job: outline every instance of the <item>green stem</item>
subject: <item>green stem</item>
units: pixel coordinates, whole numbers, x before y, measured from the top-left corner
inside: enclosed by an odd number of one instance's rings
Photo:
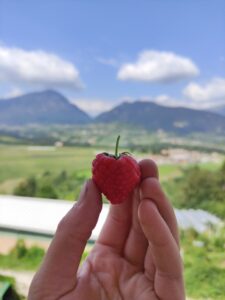
[[[119,146],[120,134],[117,138],[115,152],[115,157],[118,158],[118,148]]]

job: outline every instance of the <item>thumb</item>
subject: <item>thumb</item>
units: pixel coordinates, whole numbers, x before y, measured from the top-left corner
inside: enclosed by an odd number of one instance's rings
[[[92,231],[96,224],[102,207],[101,195],[93,181],[89,180],[84,186],[77,202],[73,207],[63,218],[60,222],[53,240],[46,254],[46,256],[41,268],[38,272],[41,276],[43,280],[54,281],[49,285],[57,287],[58,281],[66,289],[72,287],[75,283],[76,273],[79,266],[80,260],[88,239],[91,235]]]

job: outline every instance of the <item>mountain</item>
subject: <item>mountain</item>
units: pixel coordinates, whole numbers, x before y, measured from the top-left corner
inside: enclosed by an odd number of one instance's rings
[[[45,90],[47,91],[31,93],[5,100],[0,100],[0,125],[16,125],[39,124],[82,124],[90,122],[90,117],[76,106],[72,104],[63,96],[59,93],[55,91],[51,90]]]
[[[103,113],[96,118],[96,122],[101,123],[107,123],[116,122],[130,124],[142,127],[150,131],[163,130],[167,132],[174,132],[180,134],[188,134],[194,132],[214,133],[223,134],[225,133],[225,117],[215,113],[211,112],[197,110],[180,107],[171,107],[161,106],[152,102],[137,101],[132,103],[124,103],[107,112]]]
[[[220,105],[222,106],[218,106],[211,109],[211,111],[215,112],[221,115],[225,116],[225,105]]]
[[[151,131],[162,130],[179,134],[188,134],[194,132],[200,132],[218,134],[225,134],[225,117],[215,112],[203,111],[179,107],[170,107],[162,106],[152,102],[148,102],[138,101],[131,103],[126,102],[116,107],[110,111],[103,113],[94,120],[76,106],[70,103],[64,96],[57,92],[52,90],[48,90],[41,92],[37,92],[31,93],[5,100],[0,100],[0,125],[7,125],[12,126],[19,125],[38,124],[42,125],[49,124],[84,124],[92,122],[103,123],[112,123],[114,122],[139,126]],[[220,113],[222,112],[222,108],[220,108]]]

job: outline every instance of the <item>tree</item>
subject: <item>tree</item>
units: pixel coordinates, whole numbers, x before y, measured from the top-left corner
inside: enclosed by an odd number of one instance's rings
[[[58,196],[54,188],[50,183],[46,182],[47,183],[41,183],[39,187],[38,188],[36,195],[38,197],[44,198],[57,199],[58,197]]]
[[[207,210],[220,216],[225,218],[225,198],[223,177],[222,174],[224,166],[221,168],[223,169],[216,172],[213,172],[196,167],[189,169],[183,178],[182,183],[182,198],[180,202],[182,207],[189,208],[199,208]]]
[[[37,183],[35,178],[33,177],[29,177],[29,178],[21,182],[14,190],[14,195],[23,196],[27,196],[34,197],[36,192],[37,187]]]

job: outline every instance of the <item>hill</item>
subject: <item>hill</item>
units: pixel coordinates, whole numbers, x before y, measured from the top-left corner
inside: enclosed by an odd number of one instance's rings
[[[5,100],[0,100],[0,125],[16,125],[39,124],[82,124],[90,122],[90,117],[76,106],[72,104],[63,96],[59,93],[55,91],[51,90],[45,90],[47,91],[31,93]]]
[[[225,134],[225,117],[213,112],[190,109],[182,107],[169,107],[163,106],[150,102],[137,101],[132,103],[124,103],[107,112],[103,113],[97,117],[95,121],[99,123],[109,123],[114,122],[130,124],[140,126],[151,131],[162,130],[166,132],[172,132],[180,134],[189,134],[195,132],[208,133],[221,134]]]
[[[131,103],[125,102],[109,111],[101,114],[93,120],[84,112],[75,105],[71,104],[64,96],[57,92],[52,90],[48,90],[41,92],[37,92],[31,93],[5,100],[0,100],[0,127],[5,125],[9,128],[16,126],[20,126],[36,124],[43,126],[48,125],[80,125],[94,123],[100,123],[104,124],[109,123],[119,123],[134,127],[146,129],[151,132],[155,132],[159,130],[169,133],[181,134],[202,133],[211,134],[220,136],[225,134],[225,117],[220,114],[223,110],[220,108],[218,112],[195,110],[182,107],[170,107],[162,106],[152,102],[137,101]]]
[[[212,110],[212,111],[224,116],[225,116],[225,105],[221,105],[221,106],[214,107]]]

